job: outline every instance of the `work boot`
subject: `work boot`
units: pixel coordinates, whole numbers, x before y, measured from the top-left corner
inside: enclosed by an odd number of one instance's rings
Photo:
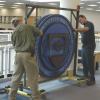
[[[14,97],[8,96],[8,100],[16,100],[16,97]]]
[[[14,93],[13,95],[9,94],[8,95],[8,100],[16,100],[16,95]]]
[[[11,89],[10,91],[9,89],[8,97],[9,95],[8,100],[16,100],[16,98],[17,90],[12,88]]]
[[[32,96],[30,100],[45,100],[41,98],[43,98],[43,93],[44,95],[45,91],[46,90],[42,89],[38,92],[38,95],[36,96]]]
[[[88,86],[95,85],[95,80],[87,80],[87,84]]]
[[[32,97],[28,100],[41,100],[41,98],[39,97]]]
[[[88,80],[90,78],[88,77],[85,76],[78,78],[78,80]]]

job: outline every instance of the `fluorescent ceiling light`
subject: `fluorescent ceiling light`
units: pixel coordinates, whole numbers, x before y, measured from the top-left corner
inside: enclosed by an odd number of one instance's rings
[[[96,11],[100,11],[100,10],[96,10]]]
[[[83,1],[98,1],[96,0],[80,0]]]
[[[93,8],[85,8],[88,10],[93,10]]]
[[[26,1],[35,2],[60,2],[60,0],[28,0]]]
[[[28,1],[35,2],[39,0],[37,0],[26,0]]]
[[[1,2],[7,2],[5,1],[0,1]]]
[[[86,4],[84,3],[80,2],[82,3],[79,4]]]
[[[29,7],[27,8],[31,8],[33,7]]]
[[[59,1],[61,0],[36,0],[39,2],[52,2]]]
[[[16,7],[10,7],[13,8],[18,8]]]
[[[96,2],[99,3],[100,3],[100,2]]]
[[[11,5],[14,6],[20,6],[18,5]]]
[[[96,5],[87,5],[93,7],[98,6]]]
[[[47,4],[54,5],[58,5],[55,3],[49,3]]]
[[[83,1],[90,1],[88,0],[80,0]]]
[[[85,7],[81,7],[79,8],[83,8]]]
[[[5,6],[0,6],[0,8],[3,7]]]
[[[23,3],[13,3],[16,4],[20,5],[21,4],[25,4]]]
[[[0,4],[1,5],[6,5],[4,4]]]
[[[36,0],[39,2],[60,2],[60,0]]]

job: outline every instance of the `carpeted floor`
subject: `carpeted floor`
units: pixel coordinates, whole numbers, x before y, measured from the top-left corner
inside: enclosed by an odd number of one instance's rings
[[[79,87],[74,85],[70,85],[59,89],[51,92],[48,94],[47,95],[47,100],[100,100],[100,72],[97,72],[96,75],[96,84],[92,86],[89,86],[83,85]]]
[[[100,73],[98,70],[96,73],[96,84],[92,86],[88,86],[84,85],[80,86],[74,85],[74,82],[72,81],[73,82],[69,81],[61,81],[57,80],[41,84],[40,83],[40,88],[44,89],[48,92],[44,95],[46,96],[41,100],[100,100]],[[8,100],[7,97],[7,95],[5,94],[1,95],[0,96],[0,100]],[[18,96],[17,95],[17,100],[29,100],[29,99],[24,97]]]

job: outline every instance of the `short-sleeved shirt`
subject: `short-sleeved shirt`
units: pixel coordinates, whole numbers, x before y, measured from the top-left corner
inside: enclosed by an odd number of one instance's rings
[[[16,52],[30,52],[34,49],[35,45],[35,42],[36,38],[42,33],[39,31],[40,30],[35,27],[30,25],[24,24],[20,24],[22,25],[18,25],[15,30],[12,34],[12,38],[11,36],[12,43],[14,47]]]
[[[90,29],[86,32],[81,33],[81,35],[82,39],[81,39],[83,46],[89,46],[95,48],[95,37],[94,26],[92,22],[88,21],[87,22],[84,26],[84,27],[88,27]]]

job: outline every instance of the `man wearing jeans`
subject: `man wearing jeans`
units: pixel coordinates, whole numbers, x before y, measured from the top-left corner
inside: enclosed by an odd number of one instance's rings
[[[85,78],[88,78],[87,85],[94,85],[95,83],[94,68],[94,57],[95,43],[95,37],[94,26],[92,22],[88,21],[84,15],[80,15],[79,17],[79,21],[83,26],[84,24],[84,28],[75,29],[76,31],[81,32],[81,35],[82,39],[81,37],[82,45],[82,59],[83,67],[83,71]]]

